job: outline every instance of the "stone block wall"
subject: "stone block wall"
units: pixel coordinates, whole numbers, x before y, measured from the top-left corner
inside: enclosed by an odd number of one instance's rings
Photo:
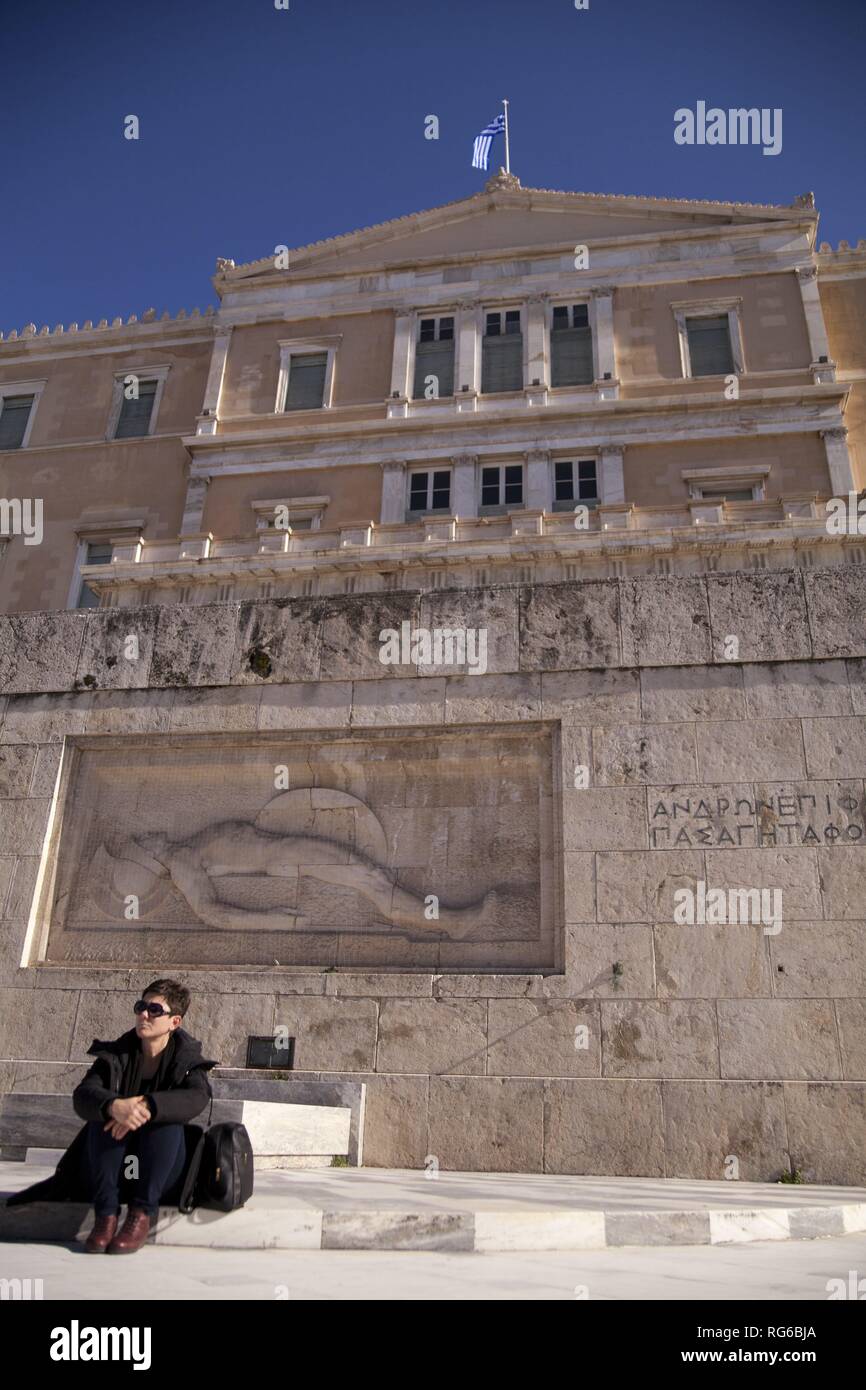
[[[27,614],[0,618],[0,1090],[71,1086],[93,1038],[115,1036],[131,1025],[131,1002],[154,975],[175,973],[194,991],[188,1027],[225,1066],[243,1065],[247,1035],[289,1028],[298,1076],[365,1080],[368,1086],[366,1163],[420,1168],[432,1154],[443,1168],[772,1180],[793,1166],[817,1182],[863,1183],[866,1172],[866,572],[850,568],[631,580],[134,610]],[[472,968],[450,962],[447,944],[383,953],[377,969],[358,968],[342,936],[326,959],[266,965],[239,946],[190,963],[178,933],[178,959],[141,956],[141,923],[133,959],[101,958],[97,931],[81,958],[52,962],[50,862],[77,811],[59,770],[72,751],[131,741],[154,748],[154,764],[204,739],[218,761],[221,740],[366,737],[370,731],[520,731],[551,742],[556,815],[542,854],[558,890],[550,902],[557,953],[543,969],[501,968],[481,931]],[[486,674],[380,663],[379,633],[407,621],[414,627],[484,627],[489,635]],[[678,922],[678,894],[711,889],[782,892],[780,922]],[[130,781],[129,825],[134,827],[140,786]]]

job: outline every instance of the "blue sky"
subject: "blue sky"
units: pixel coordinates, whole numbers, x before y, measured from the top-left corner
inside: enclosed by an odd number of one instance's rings
[[[0,0],[0,120],[7,137],[0,228],[0,330],[141,312],[152,304],[159,312],[216,302],[210,279],[219,254],[239,262],[471,194],[486,177],[470,167],[473,136],[510,100],[513,168],[526,187],[786,203],[811,188],[821,211],[820,240],[866,238],[863,154],[866,131],[866,4],[859,0],[596,0],[579,13],[571,0],[289,0],[289,11],[276,10],[272,0],[36,0]],[[673,139],[675,109],[707,105],[783,108],[783,148],[777,156],[764,156],[759,146],[677,146]],[[140,140],[123,139],[123,120],[130,113],[140,117]],[[424,119],[439,116],[440,139],[424,140]],[[501,138],[491,164],[502,162]]]

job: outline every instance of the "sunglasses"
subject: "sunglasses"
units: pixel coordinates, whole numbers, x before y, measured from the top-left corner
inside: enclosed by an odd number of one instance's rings
[[[149,1003],[143,1000],[138,1000],[133,1006],[135,1014],[140,1014],[145,1013],[154,1018],[171,1015],[172,1011],[159,1004]]]

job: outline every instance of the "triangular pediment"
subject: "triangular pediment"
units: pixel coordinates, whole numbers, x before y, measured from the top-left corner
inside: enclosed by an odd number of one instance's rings
[[[445,261],[486,253],[523,252],[583,243],[753,224],[818,216],[804,198],[792,207],[560,192],[523,188],[503,176],[490,182],[485,190],[471,197],[289,251],[290,273],[312,275],[380,269],[410,263]],[[274,275],[273,257],[241,266],[225,268],[220,277],[231,285]]]

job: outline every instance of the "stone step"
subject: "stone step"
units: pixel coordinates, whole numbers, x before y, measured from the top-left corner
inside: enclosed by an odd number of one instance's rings
[[[508,1174],[441,1174],[438,1182],[426,1182],[420,1174],[383,1170],[333,1169],[309,1179],[304,1173],[256,1171],[254,1194],[244,1208],[226,1214],[199,1209],[185,1217],[173,1208],[162,1208],[150,1240],[153,1244],[224,1249],[459,1251],[463,1252],[584,1250],[611,1247],[674,1245],[724,1245],[765,1241],[816,1239],[866,1231],[866,1193],[861,1189],[808,1188],[803,1191],[781,1191],[776,1187],[742,1183],[734,1193],[718,1184],[669,1180],[613,1180]],[[15,1207],[0,1206],[0,1240],[83,1242],[92,1224],[92,1210],[82,1203],[38,1203]],[[0,1200],[50,1171],[0,1162]]]
[[[278,1100],[224,1099],[214,1100],[211,1124],[235,1122],[244,1124],[249,1134],[254,1156],[261,1160],[260,1167],[283,1166],[281,1160],[292,1158],[317,1158],[328,1164],[334,1155],[349,1155],[352,1114],[347,1106],[288,1103]],[[62,1144],[61,1154],[82,1127],[82,1121],[73,1109],[71,1096],[14,1092],[0,1097],[0,1143],[4,1157],[19,1156],[31,1149],[54,1150]],[[201,1121],[207,1120],[207,1112],[202,1112]]]

